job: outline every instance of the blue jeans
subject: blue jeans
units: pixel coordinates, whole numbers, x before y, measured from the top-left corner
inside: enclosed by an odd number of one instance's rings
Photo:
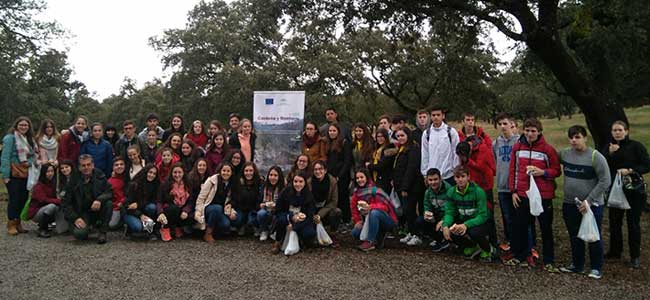
[[[154,220],[156,220],[157,216],[157,208],[155,203],[149,203],[147,204],[146,204],[144,209],[143,210],[144,214],[150,218]]]
[[[576,205],[564,203],[563,206],[563,216],[569,236],[571,245],[572,257],[572,261],[577,270],[584,271],[585,258],[584,254],[585,250],[585,242],[577,237],[583,216],[579,211]],[[601,228],[604,208],[603,206],[591,206],[591,209],[594,215],[600,235],[600,239],[599,241],[588,244],[591,267],[592,270],[602,270],[604,257],[604,253]]]
[[[127,225],[129,232],[134,233],[139,233],[143,231],[143,227],[142,222],[138,216],[126,214],[123,218],[123,222]]]
[[[396,225],[392,218],[385,212],[381,210],[374,209],[369,212],[368,218],[368,234],[367,241],[375,243],[380,233],[383,234],[390,231],[394,229]],[[356,227],[352,230],[352,234],[355,239],[359,239],[362,228],[356,228]]]
[[[272,214],[265,209],[267,208],[263,208],[259,210],[258,209],[256,216],[256,226],[261,229],[259,230],[265,231],[269,231],[273,218],[273,214]]]
[[[302,241],[307,242],[312,241],[316,236],[316,226],[313,222],[312,218],[308,217],[308,218],[301,222],[292,224],[292,230],[296,232],[299,237]],[[286,228],[289,223],[286,218],[278,218],[278,224],[276,232],[278,239],[283,239],[286,233]]]
[[[231,221],[224,213],[223,206],[216,204],[209,204],[205,209],[205,218],[207,227],[213,228],[216,234],[217,233],[226,235],[230,233]]]
[[[257,227],[257,213],[256,211],[252,211],[245,213],[238,210],[236,210],[237,214],[237,219],[233,222],[232,226],[233,226],[238,228],[245,224],[249,226],[256,227]]]

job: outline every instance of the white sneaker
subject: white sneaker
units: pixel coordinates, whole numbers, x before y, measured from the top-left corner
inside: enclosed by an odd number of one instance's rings
[[[433,240],[429,245],[429,246],[434,247],[437,245],[437,241],[435,240]]]
[[[262,231],[260,234],[259,240],[262,241],[266,241],[268,239],[269,235],[268,231]]]
[[[400,243],[408,243],[410,241],[413,236],[409,232],[404,238],[400,239]]]
[[[413,235],[412,237],[407,243],[408,246],[417,246],[422,244],[422,240],[416,235]]]
[[[277,241],[276,236],[276,232],[274,232],[270,234],[269,237],[274,240]]]
[[[254,237],[259,237],[261,232],[259,228],[255,228],[254,235]]]

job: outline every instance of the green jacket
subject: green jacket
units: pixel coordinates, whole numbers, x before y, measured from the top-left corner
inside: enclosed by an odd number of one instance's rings
[[[457,224],[464,223],[468,229],[485,223],[489,217],[485,192],[473,182],[470,182],[466,188],[462,191],[458,191],[458,186],[448,190],[449,201],[447,201],[445,208],[445,215],[443,219],[443,227],[449,227],[455,223]]]
[[[102,171],[95,169],[92,174],[89,184],[90,184],[90,197],[84,193],[83,175],[77,174],[71,178],[69,183],[66,186],[63,193],[62,206],[65,216],[68,221],[73,222],[77,219],[85,215],[89,211],[92,204],[96,199],[101,202],[102,208],[106,205],[112,205],[111,202],[113,195],[111,184],[107,180],[106,176]]]
[[[429,211],[433,213],[435,218],[437,221],[441,220],[445,213],[445,207],[446,203],[449,199],[447,194],[449,190],[453,188],[450,184],[443,180],[442,179],[442,184],[438,192],[434,191],[431,187],[428,187],[425,193],[424,198],[424,211]]]

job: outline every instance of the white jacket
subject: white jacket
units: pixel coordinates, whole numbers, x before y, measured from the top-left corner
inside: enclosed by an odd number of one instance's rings
[[[421,172],[424,176],[430,168],[436,168],[440,170],[443,180],[453,176],[453,169],[459,164],[459,160],[455,150],[459,142],[459,136],[455,128],[448,126],[444,121],[441,126],[437,128],[432,125],[422,134],[421,146]]]

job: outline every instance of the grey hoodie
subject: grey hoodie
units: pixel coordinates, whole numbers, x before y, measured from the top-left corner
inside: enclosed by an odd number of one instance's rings
[[[492,148],[494,156],[496,160],[496,172],[497,192],[510,192],[509,183],[509,168],[511,157],[511,153],[514,145],[519,139],[520,135],[512,135],[508,140],[501,134],[493,143]]]
[[[146,142],[147,140],[147,134],[149,130],[148,127],[145,127],[138,135],[138,137],[141,141]],[[156,130],[158,134],[158,139],[161,140],[163,139],[164,131],[163,127],[157,126]]]

